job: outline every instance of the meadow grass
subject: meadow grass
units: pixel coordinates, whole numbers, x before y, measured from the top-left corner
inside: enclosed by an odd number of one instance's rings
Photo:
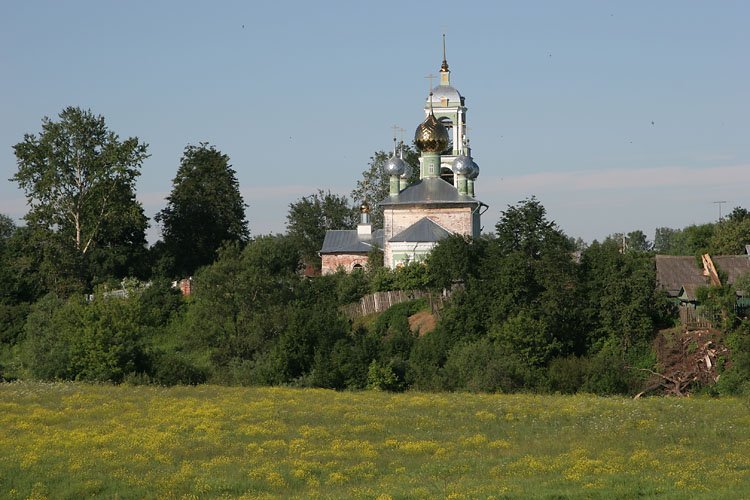
[[[489,498],[526,497],[617,498],[641,496],[733,498],[750,497],[750,408],[740,399],[602,398],[588,395],[568,396],[450,394],[355,392],[281,388],[177,387],[172,388],[25,382],[0,385],[0,498],[236,498]]]

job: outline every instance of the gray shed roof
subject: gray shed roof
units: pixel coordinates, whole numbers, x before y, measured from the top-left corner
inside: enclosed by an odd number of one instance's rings
[[[365,254],[371,251],[374,244],[383,249],[383,229],[374,230],[370,238],[361,238],[356,229],[352,230],[327,230],[320,253],[361,253]]]
[[[393,237],[388,240],[391,242],[437,242],[450,236],[452,233],[448,231],[427,217],[424,217],[417,222],[410,226]]]
[[[389,196],[378,204],[382,206],[399,205],[444,203],[457,204],[480,204],[481,202],[470,196],[459,194],[457,189],[451,184],[440,178],[425,178],[416,182],[405,189],[395,196]]]

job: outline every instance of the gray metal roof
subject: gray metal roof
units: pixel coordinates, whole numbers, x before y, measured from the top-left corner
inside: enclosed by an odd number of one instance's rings
[[[364,238],[359,236],[357,229],[352,230],[327,230],[320,253],[367,253],[371,251],[374,244],[383,249],[383,229],[374,230],[370,238]]]
[[[449,100],[449,104],[460,104],[461,96],[457,89],[449,85],[438,85],[432,89],[432,99],[433,103],[438,104],[441,102],[441,98],[445,98]],[[427,100],[429,101],[429,96]]]
[[[452,233],[448,231],[427,217],[424,217],[417,222],[410,226],[393,237],[388,241],[393,242],[437,242],[450,236]]]
[[[440,178],[425,178],[411,185],[395,196],[389,196],[380,202],[379,205],[384,206],[396,205],[427,204],[480,204],[481,202],[470,196],[459,194],[457,189],[451,184]]]

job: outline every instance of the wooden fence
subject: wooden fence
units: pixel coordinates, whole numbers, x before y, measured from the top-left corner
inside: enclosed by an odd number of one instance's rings
[[[421,290],[412,290],[406,291],[400,290],[392,291],[378,292],[364,296],[357,302],[342,306],[341,309],[348,318],[353,319],[375,313],[384,311],[394,305],[401,303],[426,297],[432,312],[435,313],[441,308],[450,295],[450,291],[445,290],[443,293],[433,293],[429,291]]]
[[[680,323],[688,330],[703,329],[708,329],[712,328],[712,322],[700,315],[694,306],[686,305],[688,306],[682,305],[679,308]]]

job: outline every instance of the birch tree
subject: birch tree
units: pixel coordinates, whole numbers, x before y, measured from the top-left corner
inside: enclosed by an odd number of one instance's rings
[[[103,117],[77,107],[67,107],[59,115],[59,122],[46,117],[42,121],[42,131],[39,135],[25,134],[23,141],[14,146],[19,171],[12,178],[25,193],[30,210],[26,217],[28,224],[56,232],[81,255],[87,254],[96,246],[101,235],[106,231],[111,233],[112,226],[143,225],[141,208],[134,195],[135,182],[142,163],[147,156],[147,145],[134,137],[121,141],[118,136],[107,128]]]

